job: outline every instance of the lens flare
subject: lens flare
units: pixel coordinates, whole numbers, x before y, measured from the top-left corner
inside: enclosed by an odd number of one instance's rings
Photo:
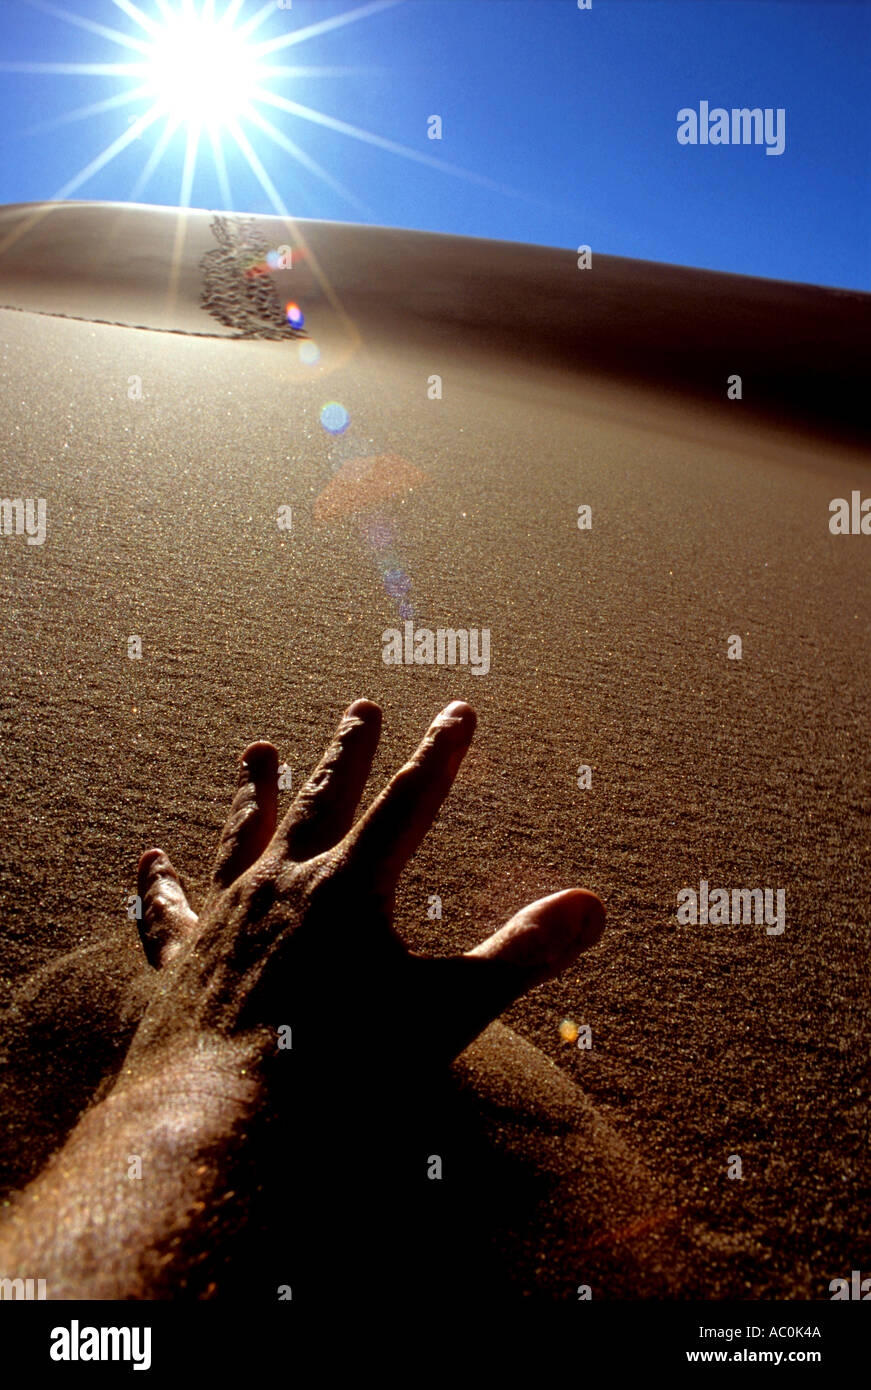
[[[305,365],[316,365],[320,360],[321,353],[317,344],[311,340],[306,340],[299,343],[299,359]]]
[[[354,455],[352,440],[344,440],[331,448],[331,454],[341,454],[346,444],[351,444],[350,453],[321,492],[314,504],[314,519],[320,525],[341,517],[356,516],[362,536],[369,546],[380,574],[385,594],[397,606],[400,619],[411,621],[415,616],[411,595],[413,583],[398,552],[394,525],[387,510],[395,501],[411,494],[416,487],[426,482],[425,473],[407,460],[394,454]],[[339,413],[330,422],[348,425],[348,412],[337,402],[331,402],[322,410],[321,421],[329,428],[323,416],[331,409]]]
[[[338,402],[332,401],[324,405],[320,414],[320,421],[324,429],[333,434],[342,434],[347,429],[350,422],[350,416],[345,407]]]
[[[393,568],[386,573],[383,578],[385,590],[389,596],[397,598],[405,596],[411,588],[411,580],[402,569]]]
[[[387,549],[391,545],[393,537],[389,524],[379,519],[371,522],[366,527],[366,537],[369,543],[376,552]]]
[[[286,306],[286,316],[288,321],[293,327],[298,328],[302,327],[304,322],[304,316],[298,305],[294,302],[289,302]]]

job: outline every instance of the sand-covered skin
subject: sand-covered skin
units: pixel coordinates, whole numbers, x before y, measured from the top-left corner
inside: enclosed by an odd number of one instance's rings
[[[828,1281],[869,1263],[867,1156],[868,537],[829,534],[829,500],[871,487],[862,449],[838,437],[858,424],[869,298],[604,258],[579,272],[572,253],[375,229],[257,219],[267,243],[305,245],[308,254],[275,281],[301,306],[321,364],[302,362],[299,341],[242,338],[202,307],[203,257],[215,247],[209,214],[157,210],[80,205],[6,211],[0,218],[2,496],[47,498],[47,542],[1,537],[3,821],[0,1007],[20,1003],[1,1018],[4,1185],[21,1187],[118,1053],[105,1040],[123,995],[134,1018],[136,985],[112,987],[90,953],[71,970],[59,958],[105,939],[113,979],[134,976],[140,956],[125,909],[140,851],[159,843],[201,889],[243,746],[258,736],[274,740],[300,783],[349,700],[362,695],[383,704],[386,724],[369,789],[375,790],[409,753],[433,713],[451,698],[469,699],[480,715],[475,743],[444,811],[406,876],[397,921],[415,949],[465,950],[530,899],[580,883],[604,898],[610,927],[596,951],[514,1008],[504,1020],[578,1084],[617,1140],[613,1171],[591,1170],[589,1204],[629,1242],[620,1277],[602,1254],[604,1291],[713,1295],[828,1297]],[[378,557],[389,550],[409,580],[416,625],[491,629],[491,671],[382,664],[381,632],[401,621]],[[675,924],[676,892],[703,879],[713,886],[785,888],[787,931]],[[402,458],[425,476],[384,502],[377,535],[353,509],[316,521],[317,500],[349,459]],[[569,1197],[562,1195],[564,1229],[514,1255],[549,1296],[570,1296],[596,1257],[571,1257]],[[694,1254],[643,1276],[629,1247],[654,1238],[642,1221],[664,1210],[693,1234]],[[638,1162],[657,1193],[628,1216],[613,1185],[635,1191]],[[337,441],[318,422],[326,400],[346,406],[351,426]],[[593,1026],[592,1053],[561,1041],[563,1018]],[[526,1103],[562,1103],[530,1072]],[[365,1068],[365,1037],[348,1040],[349,1075]],[[726,402],[726,372],[743,373],[745,401]],[[48,259],[41,237],[51,227],[66,256]],[[729,635],[743,637],[743,660],[727,660]],[[592,506],[592,530],[577,530],[578,505]],[[292,532],[276,525],[280,506],[293,507]],[[733,1154],[743,1158],[743,1180],[725,1176]],[[427,919],[430,895],[442,898],[442,920]],[[129,636],[142,637],[142,659],[127,658]],[[592,767],[592,788],[577,788],[579,765]],[[573,303],[590,312],[572,337]],[[441,376],[442,400],[427,397],[431,376]]]

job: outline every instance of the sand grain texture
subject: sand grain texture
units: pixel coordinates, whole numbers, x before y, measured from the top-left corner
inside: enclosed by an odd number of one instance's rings
[[[140,850],[159,842],[201,891],[242,746],[257,736],[275,740],[300,784],[345,704],[362,694],[383,704],[386,723],[369,793],[401,763],[441,704],[462,697],[478,708],[480,730],[451,798],[404,880],[397,921],[415,949],[464,950],[531,898],[579,883],[600,893],[609,910],[607,938],[579,966],[519,1004],[458,1063],[457,1081],[505,1174],[499,1236],[521,1293],[567,1299],[583,1281],[600,1296],[827,1297],[829,1280],[870,1264],[867,1173],[868,538],[829,534],[828,501],[870,487],[861,387],[868,375],[868,297],[597,256],[586,273],[570,252],[371,228],[255,219],[263,244],[301,248],[293,270],[273,273],[276,296],[299,302],[321,363],[302,362],[298,335],[275,326],[269,292],[252,301],[229,273],[230,323],[203,308],[204,258],[216,249],[210,213],[73,203],[0,211],[1,496],[47,498],[47,542],[1,537],[3,818],[0,1085],[9,1127],[0,1149],[6,1189],[22,1187],[120,1057],[142,999],[142,966],[125,911]],[[395,570],[407,576],[417,624],[491,629],[492,670],[383,665],[381,631],[399,623]],[[786,888],[788,930],[777,939],[758,927],[677,927],[676,892],[703,877],[713,886]],[[406,462],[412,484],[379,498],[378,535],[360,514],[331,505],[340,469],[387,455]],[[593,1026],[590,1054],[560,1041],[563,1017]],[[351,426],[335,439],[318,422],[325,401],[345,405]],[[728,373],[743,374],[744,401],[726,402]],[[742,635],[743,661],[726,659],[729,635]],[[592,531],[577,530],[578,505],[593,507]],[[745,1179],[726,1180],[728,1156],[738,1153]],[[279,506],[293,507],[293,531],[277,528]],[[590,791],[576,787],[581,762],[594,769]],[[442,921],[427,920],[430,894],[442,897]],[[366,1039],[352,1040],[348,1066],[359,1067]],[[142,636],[143,659],[127,659],[130,635]],[[442,400],[427,397],[432,375],[442,377]]]

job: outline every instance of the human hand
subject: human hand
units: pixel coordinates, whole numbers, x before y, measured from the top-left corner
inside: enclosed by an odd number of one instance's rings
[[[558,893],[524,908],[497,932],[465,955],[431,959],[408,950],[391,926],[397,878],[433,823],[475,732],[475,712],[458,702],[440,713],[413,756],[355,824],[351,824],[378,744],[382,712],[372,703],[358,700],[347,710],[329,750],[276,829],[278,754],[270,743],[253,743],[242,757],[238,788],[220,840],[203,911],[197,918],[167,857],[155,849],[140,859],[141,935],[155,974],[154,991],[115,1084],[83,1116],[65,1144],[15,1204],[0,1233],[0,1266],[46,1271],[52,1298],[211,1297],[222,1291],[270,1296],[289,1282],[307,1300],[329,1299],[348,1249],[365,1250],[373,1286],[408,1292],[403,1275],[424,1248],[431,1282],[456,1284],[456,1248],[476,1286],[482,1276],[470,1253],[487,1190],[439,1084],[427,1085],[494,1017],[526,990],[556,974],[603,932],[604,910],[596,896],[576,889]],[[452,1181],[435,1184],[420,1177],[433,1154],[450,1166]],[[278,1029],[292,1028],[292,1050],[278,1048]],[[140,1159],[142,1182],[130,1182],[131,1155]]]
[[[252,743],[242,756],[238,787],[219,844],[208,893],[199,918],[191,909],[174,867],[161,850],[150,850],[140,858],[141,934],[148,959],[161,973],[161,986],[143,1018],[128,1059],[128,1067],[148,1066],[205,1041],[245,1056],[249,1071],[265,1070],[276,1054],[278,1027],[291,1027],[293,1049],[328,1062],[338,1040],[364,1040],[369,1060],[389,1070],[414,1041],[415,1066],[447,1063],[517,997],[563,970],[581,951],[597,942],[604,928],[604,908],[595,894],[575,889],[553,894],[522,909],[506,925],[464,955],[432,958],[408,950],[392,926],[397,879],[434,822],[473,737],[476,719],[470,706],[456,701],[438,715],[417,750],[357,822],[352,823],[381,733],[380,707],[359,699],[347,709],[330,747],[276,829],[278,754],[272,743]]]

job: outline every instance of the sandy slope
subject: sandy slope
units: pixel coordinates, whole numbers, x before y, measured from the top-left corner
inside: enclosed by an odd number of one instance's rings
[[[298,301],[322,356],[316,366],[253,298],[245,251],[225,249],[220,294],[235,323],[206,312],[200,300],[209,274],[210,214],[83,204],[0,213],[0,323],[2,323],[2,496],[47,498],[48,534],[43,547],[0,538],[3,609],[1,715],[5,796],[1,871],[7,1185],[18,1187],[113,1063],[125,1035],[118,1011],[134,1018],[137,962],[125,913],[138,851],[160,842],[200,884],[226,803],[235,755],[252,736],[270,737],[301,777],[317,756],[340,709],[355,695],[379,699],[386,726],[372,786],[398,764],[430,717],[449,698],[468,698],[479,711],[479,736],[439,826],[415,860],[400,903],[403,930],[417,948],[464,949],[527,899],[580,881],[609,905],[610,933],[583,967],[539,991],[505,1019],[560,1071],[504,1030],[488,1035],[462,1067],[471,1074],[495,1151],[517,1153],[505,1199],[504,1242],[528,1286],[571,1297],[581,1265],[598,1292],[826,1296],[828,1281],[869,1260],[867,1169],[868,538],[828,533],[828,501],[871,486],[859,443],[868,297],[599,257],[581,273],[571,252],[310,222],[258,219],[261,243],[303,252],[291,271],[275,272],[276,291]],[[389,570],[402,570],[418,624],[490,628],[493,664],[487,677],[466,669],[384,666],[381,632],[400,619]],[[787,928],[676,926],[676,892],[698,882],[787,889]],[[389,457],[425,475],[380,506],[378,534],[355,512],[354,459]],[[314,518],[323,490],[347,480],[348,510]],[[592,1025],[589,1054],[560,1040],[564,1017]],[[352,420],[335,440],[318,413],[337,398]],[[511,1219],[511,1182],[538,1171]],[[725,376],[742,373],[745,400],[726,402]],[[741,634],[745,656],[725,658],[730,634]],[[593,507],[593,530],[576,525],[579,504]],[[575,785],[580,763],[594,769],[591,790]],[[744,1160],[740,1182],[726,1178],[729,1155]],[[143,638],[143,660],[126,657],[132,633]],[[276,526],[282,505],[293,507],[289,535]],[[429,895],[443,903],[441,922],[427,919]]]

